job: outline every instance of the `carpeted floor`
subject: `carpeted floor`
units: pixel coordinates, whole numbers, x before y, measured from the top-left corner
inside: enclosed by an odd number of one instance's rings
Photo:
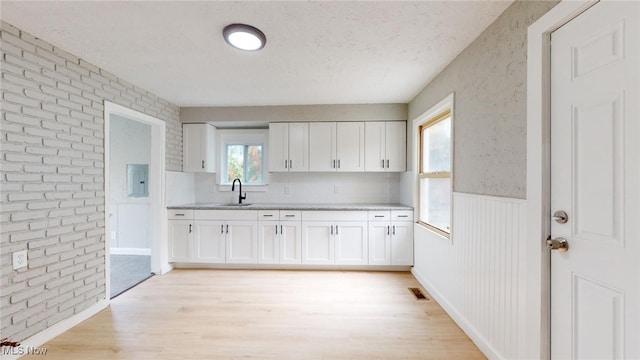
[[[111,277],[111,298],[113,298],[152,276],[150,268],[150,256],[140,255],[112,255],[110,256],[111,266],[110,264]]]

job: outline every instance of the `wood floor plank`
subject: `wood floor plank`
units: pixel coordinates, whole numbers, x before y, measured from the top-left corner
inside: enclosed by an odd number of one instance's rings
[[[110,307],[42,346],[48,349],[46,359],[319,359],[485,359],[480,351],[434,300],[417,300],[407,288],[420,286],[409,272],[213,270],[175,270],[165,275],[154,277],[113,300]],[[43,356],[31,356],[24,359],[41,359]]]

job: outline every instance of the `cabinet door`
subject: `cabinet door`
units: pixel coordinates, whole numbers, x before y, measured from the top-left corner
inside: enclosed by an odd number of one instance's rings
[[[228,221],[225,226],[226,244],[226,263],[257,263],[257,222],[253,221]]]
[[[327,222],[302,222],[302,264],[335,264],[334,247],[334,239],[333,237],[334,227],[333,223]]]
[[[391,249],[391,265],[413,265],[414,250],[413,233],[413,222],[392,222]]]
[[[191,220],[168,220],[168,232],[170,248],[169,261],[174,262],[191,262],[192,260],[191,250],[192,246],[192,233],[193,229]]]
[[[289,123],[289,143],[288,145],[289,171],[301,172],[305,172],[309,170],[309,123]]]
[[[386,159],[385,161],[386,171],[397,172],[402,172],[406,171],[406,122],[400,121],[386,122],[386,135],[385,139]],[[388,164],[387,166],[386,160],[388,160]]]
[[[309,171],[323,172],[336,171],[336,122],[321,122],[319,123],[310,123],[309,128]]]
[[[347,122],[343,123],[337,123],[337,145],[336,152],[338,163],[337,171],[350,172],[359,172],[364,171],[364,122]]]
[[[280,264],[302,264],[302,239],[301,222],[297,221],[283,221],[280,226]]]
[[[386,170],[385,137],[385,122],[365,122],[365,171],[370,172],[382,172]]]
[[[195,258],[195,262],[214,263],[225,263],[225,241],[224,226],[223,222],[217,221],[195,221],[194,226]]]
[[[335,228],[336,264],[345,265],[364,265],[368,264],[368,247],[367,222],[338,222]]]
[[[390,238],[391,230],[390,222],[370,222],[368,234],[369,238],[369,265],[391,265],[391,242]]]
[[[215,127],[208,124],[183,124],[182,128],[183,132],[183,172],[215,172]]]
[[[269,123],[269,172],[281,172],[288,171],[288,164],[289,156],[288,158],[289,140],[289,123]]]
[[[277,221],[260,221],[258,225],[258,263],[262,263],[275,264],[280,263],[280,223]]]

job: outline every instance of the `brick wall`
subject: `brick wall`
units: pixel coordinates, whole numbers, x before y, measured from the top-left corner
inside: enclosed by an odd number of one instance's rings
[[[181,171],[181,127],[178,107],[83,60],[2,21],[0,29],[2,116],[0,120],[0,310],[1,337],[8,337],[14,341],[21,341],[89,307],[105,297],[104,112],[103,102],[107,100],[167,121],[166,150],[166,170]],[[16,271],[12,269],[11,253],[25,249],[29,250],[29,266]]]

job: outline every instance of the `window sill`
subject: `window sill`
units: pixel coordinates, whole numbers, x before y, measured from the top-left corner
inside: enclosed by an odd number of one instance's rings
[[[263,184],[265,185],[242,185],[242,188],[243,192],[264,192],[268,191],[268,184]],[[231,187],[233,186],[224,184],[220,185],[219,183],[218,187],[218,191],[221,192],[231,192]]]
[[[443,238],[444,239],[450,240],[452,235],[441,230],[428,225],[422,222],[419,221],[415,223],[415,225],[438,236]]]

